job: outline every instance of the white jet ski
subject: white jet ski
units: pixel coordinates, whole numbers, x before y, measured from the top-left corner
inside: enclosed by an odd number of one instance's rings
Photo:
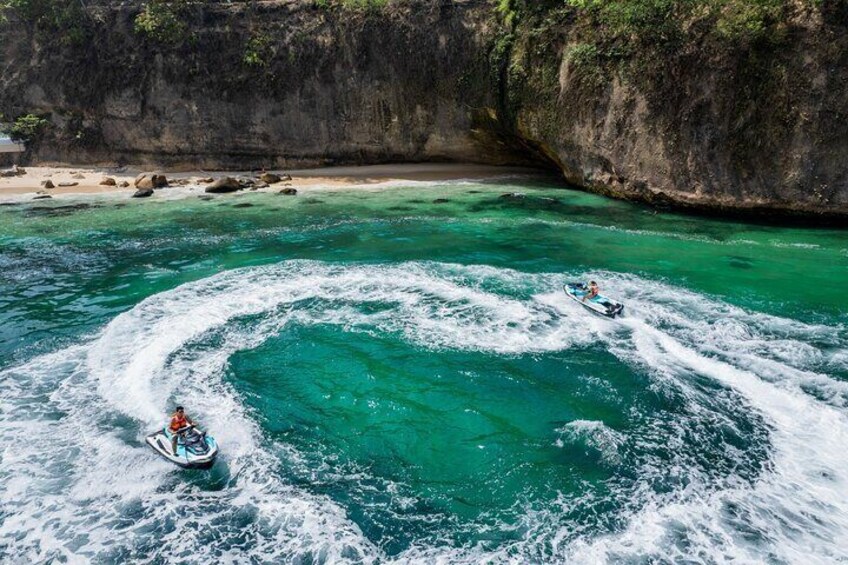
[[[212,466],[218,454],[218,446],[216,441],[208,435],[199,433],[193,426],[186,426],[177,432],[178,437],[177,452],[172,453],[172,440],[173,434],[167,426],[166,427],[147,436],[146,441],[158,454],[179,466],[185,468],[191,468],[206,469]]]
[[[590,299],[583,301],[583,297],[587,295],[589,291],[588,286],[584,283],[576,282],[578,283],[569,283],[563,287],[569,297],[588,309],[598,314],[611,318],[621,315],[624,309],[624,305],[606,296],[599,294]]]

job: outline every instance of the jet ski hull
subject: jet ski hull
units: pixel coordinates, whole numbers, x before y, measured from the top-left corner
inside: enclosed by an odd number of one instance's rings
[[[169,461],[183,468],[192,469],[208,469],[213,465],[218,454],[218,444],[211,436],[204,436],[200,439],[195,440],[195,447],[185,445],[182,439],[179,440],[176,455],[172,451],[171,432],[166,429],[153,432],[145,438],[146,443],[158,454]],[[196,446],[199,441],[203,442],[203,446]]]
[[[624,309],[624,305],[610,298],[600,294],[591,299],[584,301],[582,298],[588,294],[588,289],[584,283],[569,283],[563,287],[567,295],[572,299],[594,313],[610,318],[614,318],[621,315]]]

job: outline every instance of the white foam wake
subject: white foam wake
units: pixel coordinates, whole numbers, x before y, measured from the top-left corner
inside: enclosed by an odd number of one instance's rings
[[[344,266],[293,260],[272,266],[235,270],[153,296],[115,319],[90,342],[45,356],[0,373],[2,392],[0,485],[0,549],[27,560],[158,557],[206,562],[214,560],[419,561],[537,560],[591,562],[636,558],[710,561],[775,559],[789,562],[848,558],[848,466],[844,384],[827,373],[846,356],[845,331],[747,312],[684,290],[630,276],[602,273],[608,292],[627,301],[628,317],[620,323],[592,317],[556,291],[570,276],[535,275],[488,267],[417,263],[389,266]],[[552,351],[600,344],[629,364],[649,370],[656,381],[694,393],[693,379],[706,377],[733,390],[772,427],[771,464],[758,481],[719,489],[693,487],[664,496],[648,496],[622,532],[602,537],[578,536],[553,526],[542,531],[530,526],[526,538],[497,549],[417,544],[393,559],[381,552],[333,501],[286,484],[275,471],[281,446],[265,447],[258,439],[262,434],[221,377],[233,352],[256,347],[292,321],[399,335],[420,347],[476,350],[505,355]],[[186,483],[139,442],[176,399],[191,405],[222,443],[229,472],[218,491]],[[599,423],[570,424],[560,432],[572,439],[575,434],[615,460],[622,437]],[[744,524],[758,533],[756,541],[746,538]],[[51,438],[49,442],[31,442],[34,433]],[[198,527],[215,535],[195,536]],[[119,412],[104,416],[104,406]]]

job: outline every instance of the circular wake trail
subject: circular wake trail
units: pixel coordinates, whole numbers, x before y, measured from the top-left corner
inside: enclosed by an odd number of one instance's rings
[[[273,561],[342,562],[514,560],[592,562],[638,558],[719,562],[735,558],[743,561],[826,562],[848,558],[848,469],[845,383],[830,376],[848,356],[844,330],[751,313],[681,289],[629,275],[596,273],[608,292],[627,303],[627,316],[619,322],[594,317],[556,291],[571,276],[527,273],[489,267],[422,263],[341,266],[309,261],[288,261],[276,265],[231,271],[151,297],[116,318],[91,340],[0,372],[0,439],[5,447],[0,465],[0,551],[29,562],[63,558],[67,561],[157,559],[202,562]],[[299,456],[290,445],[267,443],[238,395],[223,379],[231,355],[257,347],[291,323],[335,325],[347,331],[396,335],[421,348],[470,350],[508,356],[601,346],[638,371],[648,372],[658,386],[676,387],[698,405],[697,380],[706,378],[732,391],[770,427],[771,459],[755,483],[730,478],[718,485],[695,484],[661,495],[649,492],[620,532],[599,536],[575,533],[555,515],[542,519],[528,513],[525,538],[497,547],[452,547],[422,539],[399,555],[386,555],[334,501],[288,483],[278,472],[280,458]],[[153,454],[141,441],[176,401],[187,404],[223,445],[218,489],[201,488]],[[551,433],[594,433],[613,449],[627,439],[599,423],[581,421]]]

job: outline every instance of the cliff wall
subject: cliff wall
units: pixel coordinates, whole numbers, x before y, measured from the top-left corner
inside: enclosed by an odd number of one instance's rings
[[[44,116],[49,123],[30,144],[30,160],[45,162],[154,164],[175,167],[275,167],[444,160],[510,164],[540,164],[559,169],[568,182],[598,193],[659,204],[729,212],[801,214],[848,218],[848,7],[840,0],[786,1],[779,14],[754,38],[716,34],[716,23],[705,16],[684,20],[658,34],[609,33],[610,24],[576,8],[574,1],[500,2],[501,10],[486,0],[397,0],[382,7],[351,9],[330,1],[179,2],[178,24],[151,32],[138,29],[145,2],[88,1],[45,14],[8,10],[0,41],[0,110],[7,118],[29,113]]]

